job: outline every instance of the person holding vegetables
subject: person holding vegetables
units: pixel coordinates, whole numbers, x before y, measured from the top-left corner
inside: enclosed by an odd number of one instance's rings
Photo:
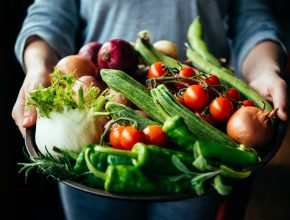
[[[26,74],[26,76],[11,114],[24,137],[26,129],[36,124],[37,114],[35,110],[26,111],[25,107],[27,95],[41,84],[48,86],[50,82],[49,74],[61,58],[68,55],[77,53],[80,46],[90,41],[105,42],[113,38],[119,38],[134,42],[137,34],[141,29],[148,29],[153,33],[152,40],[166,39],[176,43],[179,49],[180,59],[185,59],[184,45],[188,27],[195,17],[199,15],[205,31],[205,39],[210,50],[216,57],[226,58],[234,65],[237,73],[252,87],[271,102],[275,108],[278,108],[278,117],[285,122],[288,118],[286,112],[287,102],[286,93],[287,85],[283,77],[283,72],[285,56],[285,48],[281,31],[272,14],[270,8],[261,0],[216,1],[188,0],[184,1],[178,0],[169,3],[165,0],[153,1],[95,1],[59,0],[36,0],[30,7],[15,45],[15,53]],[[66,217],[70,219],[143,219],[213,219],[219,203],[222,199],[219,195],[213,193],[202,197],[179,202],[142,204],[138,203],[118,201],[92,196],[60,184],[60,192]]]

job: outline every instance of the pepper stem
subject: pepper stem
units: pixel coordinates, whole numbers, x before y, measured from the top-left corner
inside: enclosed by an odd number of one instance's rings
[[[103,147],[98,145],[94,147],[94,150],[98,152],[103,153],[110,154],[118,156],[125,156],[133,158],[137,158],[138,157],[138,153],[126,150],[122,150],[109,147]]]
[[[95,168],[91,162],[89,156],[90,150],[89,148],[85,150],[85,161],[87,166],[89,170],[90,171],[96,176],[104,180],[106,180],[106,173],[100,171]]]

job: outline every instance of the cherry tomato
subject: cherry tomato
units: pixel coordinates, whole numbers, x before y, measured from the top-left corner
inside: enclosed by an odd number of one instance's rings
[[[217,95],[217,94],[215,90],[219,90],[220,88],[221,83],[220,82],[219,78],[215,75],[211,75],[206,78],[201,80],[208,85],[209,85],[208,92],[211,97],[213,97]]]
[[[162,62],[158,62],[160,61],[156,62],[151,65],[150,66],[148,70],[148,78],[158,78],[163,76],[166,72],[167,71],[163,70],[162,65],[164,65],[164,63]]]
[[[230,98],[234,100],[239,101],[240,99],[240,92],[236,89],[232,87],[230,89],[229,87],[227,91],[226,92],[226,97]]]
[[[195,114],[199,117],[207,122],[212,125],[215,126],[217,125],[217,121],[209,114],[203,114],[203,113],[199,111],[195,111]]]
[[[145,138],[143,132],[140,130],[139,130],[132,126],[126,126],[123,130],[121,135],[120,142],[123,149],[127,150],[131,150],[134,144],[135,144],[139,142],[145,143]]]
[[[185,106],[186,106],[184,99],[184,98],[179,97],[178,95],[174,94],[174,96],[179,103]]]
[[[184,95],[184,99],[186,106],[194,110],[201,110],[208,104],[209,100],[209,95],[205,89],[199,85],[191,85],[185,90]]]
[[[145,138],[146,145],[147,144],[149,144],[159,146],[165,146],[167,142],[167,136],[162,129],[162,127],[157,125],[153,125],[146,127],[143,131]]]
[[[177,75],[179,77],[192,77],[196,75],[194,69],[190,67],[185,66],[183,67],[182,68]],[[190,85],[194,84],[194,81],[190,80],[182,79],[178,80],[184,83],[188,83],[186,84]],[[175,83],[175,87],[178,89],[181,89],[186,87],[185,85],[177,83]]]
[[[243,102],[242,100],[242,105],[245,106],[255,106],[254,102],[253,102],[250,100],[244,100]]]
[[[113,128],[110,133],[109,138],[111,144],[113,148],[122,149],[123,149],[123,148],[121,144],[121,136],[123,131],[125,127],[126,126],[120,126]]]
[[[209,106],[210,113],[214,119],[218,120],[222,120],[222,121],[226,120],[231,116],[234,111],[234,107],[231,101],[227,98],[222,97],[218,97],[213,100],[212,101]]]
[[[218,86],[220,85],[220,81],[218,77],[215,75],[211,75],[207,77],[204,81],[207,85],[211,85]]]

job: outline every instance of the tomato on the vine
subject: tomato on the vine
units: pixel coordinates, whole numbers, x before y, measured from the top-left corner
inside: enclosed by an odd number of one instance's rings
[[[177,77],[194,77],[196,74],[192,67],[183,66],[177,75]],[[189,85],[195,84],[193,80],[179,79],[180,82],[187,83]],[[175,87],[178,89],[186,88],[186,85],[177,83],[175,83]]]
[[[239,101],[240,99],[240,92],[236,89],[232,87],[231,87],[227,89],[226,93],[226,97],[230,98],[234,100]]]
[[[208,77],[204,79],[204,82],[208,85],[217,86],[217,89],[221,84],[219,78],[215,75],[212,75],[208,76]]]
[[[127,150],[131,150],[134,144],[135,144],[139,142],[145,143],[145,138],[143,132],[132,126],[126,126],[123,130],[121,135],[120,142],[123,149]]]
[[[228,119],[232,114],[234,111],[234,107],[230,99],[223,97],[218,97],[211,101],[211,102],[209,106],[210,113],[214,119],[223,121]]]
[[[167,142],[167,136],[163,130],[161,126],[155,125],[150,125],[152,126],[147,126],[147,127],[143,129],[143,131],[145,138],[145,143],[147,144],[159,146],[165,146]]]
[[[179,103],[185,106],[186,106],[184,99],[185,98],[183,98],[179,96],[175,93],[174,92],[174,96]]]
[[[121,144],[121,139],[122,133],[125,127],[126,126],[118,126],[114,128],[110,131],[109,138],[109,140],[111,144],[112,147],[115,148],[119,149],[123,149],[122,145]]]
[[[201,86],[204,82],[207,86],[208,84],[208,89],[207,89],[210,96],[213,97],[217,95],[217,94],[215,90],[220,90],[221,83],[220,82],[219,78],[215,75],[210,75],[206,78],[205,79],[201,79],[202,81]]]
[[[195,111],[195,114],[199,117],[207,122],[212,125],[215,126],[217,125],[217,121],[209,114],[203,114],[203,113],[199,111]]]
[[[242,100],[242,105],[245,106],[255,106],[254,102],[250,100],[244,100],[243,102]]]
[[[148,71],[148,78],[158,78],[163,76],[166,72],[163,68],[164,63],[159,61],[157,62],[156,62],[150,65]]]
[[[208,92],[201,86],[199,85],[191,85],[185,90],[184,95],[184,99],[186,106],[194,110],[201,110],[208,104],[209,100],[209,96]]]

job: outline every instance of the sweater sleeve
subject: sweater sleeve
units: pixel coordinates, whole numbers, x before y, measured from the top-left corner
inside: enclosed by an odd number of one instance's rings
[[[23,54],[25,47],[26,42],[29,37],[35,35],[41,38],[47,42],[56,52],[58,56],[62,57],[70,54],[74,52],[75,48],[75,39],[76,33],[78,29],[78,9],[77,0],[35,0],[33,4],[28,8],[27,15],[23,23],[19,34],[17,37],[14,49],[17,58],[20,64],[24,67],[23,62]]]
[[[279,27],[279,25],[275,19],[270,8],[264,0],[234,0],[230,8],[229,19],[228,18],[229,24],[229,37],[231,37],[235,60],[235,65],[237,72],[240,76],[241,65],[244,59],[251,49],[255,47],[258,43],[266,40],[270,40],[275,42],[279,44],[286,53],[286,48],[284,44],[283,34]]]

